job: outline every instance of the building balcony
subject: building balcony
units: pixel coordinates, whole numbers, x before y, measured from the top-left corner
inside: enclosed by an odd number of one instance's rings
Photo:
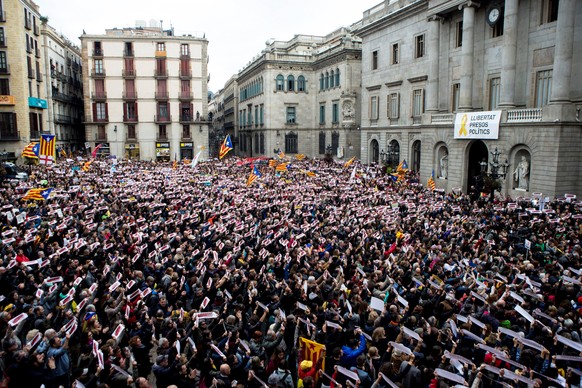
[[[125,100],[137,100],[138,96],[136,91],[129,92],[125,91],[124,93],[123,91],[122,98]]]
[[[35,74],[33,70],[30,67],[28,70],[28,77],[29,79],[33,79],[35,78]]]
[[[183,131],[181,136],[181,140],[186,141],[192,140],[192,135],[190,131],[186,132]]]
[[[156,137],[156,140],[159,141],[167,141],[168,139],[168,137],[166,133],[158,133]]]
[[[95,92],[91,93],[91,98],[94,100],[103,100],[107,99],[107,93],[104,91],[97,91],[99,92]]]
[[[179,74],[180,79],[191,79],[192,77],[192,73],[191,69],[186,69],[188,70],[182,69],[180,71],[180,76]]]
[[[6,39],[4,38],[3,37],[0,41],[0,47],[5,48],[7,47]]]
[[[192,92],[182,91],[181,91],[179,95],[179,99],[182,101],[190,101],[193,99],[193,95]]]
[[[128,49],[124,50],[124,54],[123,52],[124,57],[134,57],[134,53],[133,50],[126,50]]]
[[[40,58],[41,56],[41,52],[39,48],[35,48],[35,50],[34,50],[36,58]]]
[[[171,115],[155,115],[154,118],[154,122],[157,123],[171,123],[172,119]]]
[[[188,114],[181,114],[180,117],[180,123],[193,123],[194,121],[194,119],[192,115]]]
[[[26,52],[29,54],[32,54],[33,52],[33,48],[29,45],[27,44],[26,48]]]
[[[6,15],[5,11],[1,11],[0,14],[0,22],[6,22]]]
[[[9,65],[5,65],[4,67],[0,67],[0,74],[6,75],[10,74],[10,69]]]
[[[32,24],[30,19],[25,19],[25,28],[29,30],[33,29],[32,28]]]
[[[33,31],[36,36],[39,36],[40,35],[40,31],[38,25],[34,24],[36,25],[33,25]]]
[[[92,77],[95,78],[104,78],[106,75],[105,69],[92,69],[91,74]]]
[[[168,74],[167,69],[155,69],[154,73],[154,77],[159,78],[167,78],[168,76]]]
[[[535,122],[541,122],[543,117],[542,112],[542,108],[531,108],[529,109],[515,109],[507,111],[507,123],[514,123]]]
[[[183,51],[180,55],[180,59],[188,60],[192,57],[191,56],[189,52],[185,53]]]
[[[155,53],[155,57],[160,58],[164,58],[168,55],[167,54],[165,50],[157,50]]]
[[[168,100],[169,98],[169,93],[167,92],[160,92],[156,91],[155,94],[155,99],[158,100]]]
[[[135,69],[123,69],[122,72],[122,76],[126,78],[134,78],[136,77],[136,73]]]
[[[108,123],[109,121],[108,116],[104,116],[106,117],[95,117],[93,121],[95,123]]]
[[[55,114],[54,117],[54,122],[58,124],[68,124],[73,123],[73,119],[70,116],[66,115],[59,114]]]
[[[137,123],[138,121],[139,120],[137,115],[133,116],[124,115],[123,119],[124,123]]]
[[[106,133],[96,133],[95,136],[95,141],[98,142],[108,142]]]
[[[42,82],[43,80],[42,74],[41,73],[37,71],[36,74],[36,78],[37,82]]]
[[[72,99],[72,97],[60,92],[56,91],[53,88],[52,94],[52,98],[55,100],[65,102],[70,102]]]
[[[95,57],[103,57],[103,50],[101,49],[94,49],[92,54],[94,58]]]
[[[19,141],[20,139],[18,131],[9,128],[5,130],[0,130],[0,141]]]
[[[432,114],[431,117],[431,124],[452,124],[454,120],[455,114],[455,113],[442,113],[437,114]]]

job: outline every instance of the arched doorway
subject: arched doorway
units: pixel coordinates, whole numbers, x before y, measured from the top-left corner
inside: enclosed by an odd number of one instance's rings
[[[373,138],[370,143],[370,149],[371,151],[370,156],[370,160],[369,158],[370,163],[378,163],[379,161],[379,144],[377,140]]]
[[[417,140],[413,143],[412,148],[412,158],[410,167],[412,168],[412,171],[416,172],[420,171],[421,151],[421,140]]]
[[[478,193],[483,190],[483,183],[481,171],[481,162],[484,161],[488,163],[488,151],[487,147],[483,141],[479,140],[470,145],[468,158],[467,179],[467,193],[475,192]]]

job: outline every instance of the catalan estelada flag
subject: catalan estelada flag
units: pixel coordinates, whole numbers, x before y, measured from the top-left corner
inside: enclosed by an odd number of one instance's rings
[[[39,155],[40,147],[39,143],[29,143],[23,150],[21,156],[24,157],[35,159],[39,159]]]
[[[346,168],[347,168],[352,165],[356,158],[355,156],[353,157],[346,162],[345,163],[343,167]]]
[[[173,170],[177,169],[178,165],[178,161],[173,161],[172,168],[173,169],[175,169]]]
[[[288,163],[282,163],[276,166],[276,171],[282,172],[283,171],[288,171]]]
[[[249,186],[260,177],[262,176],[262,175],[255,165],[248,177],[246,185]]]
[[[45,189],[41,188],[32,188],[34,189],[29,189],[26,194],[22,197],[22,200],[39,200],[43,201],[47,200],[53,190],[53,188],[49,188]]]
[[[299,336],[300,358],[299,362],[307,360],[312,362],[312,365],[316,365],[319,359],[322,358],[321,370],[325,370],[325,354],[323,353],[325,349],[325,345],[310,340]]]
[[[429,177],[427,184],[427,186],[429,189],[434,191],[436,188],[436,184],[434,178],[434,171],[433,169],[431,177]]]
[[[271,167],[276,167],[278,163],[276,160],[272,159],[270,159],[268,164],[270,168]]]
[[[396,171],[399,172],[404,172],[408,171],[408,165],[405,159],[402,161],[401,161],[397,167]]]
[[[49,134],[42,134],[40,140],[40,144],[39,159],[41,164],[49,165],[55,163],[56,157],[56,136]]]
[[[222,144],[221,145],[219,152],[219,159],[222,159],[229,151],[233,149],[232,141],[231,140],[230,135],[227,135]]]
[[[284,159],[285,157],[285,153],[281,150],[279,150],[277,154],[277,155],[280,159]]]

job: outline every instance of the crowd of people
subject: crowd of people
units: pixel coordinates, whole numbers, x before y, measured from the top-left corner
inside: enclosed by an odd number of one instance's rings
[[[254,160],[262,176],[247,186],[252,161],[232,157],[200,163],[194,168],[187,164],[105,160],[67,160],[50,167],[34,166],[28,182],[3,182],[0,193],[2,228],[0,291],[1,385],[9,387],[247,387],[251,388],[372,387],[579,387],[582,363],[581,318],[582,309],[581,268],[582,203],[571,195],[538,205],[532,198],[474,200],[465,194],[426,189],[411,172],[397,180],[376,166],[350,165],[314,160],[293,161],[284,172]],[[47,200],[22,200],[29,188],[53,188]]]

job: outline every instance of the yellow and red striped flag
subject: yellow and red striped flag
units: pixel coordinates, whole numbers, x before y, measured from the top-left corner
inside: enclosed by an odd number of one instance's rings
[[[276,167],[278,163],[276,160],[272,159],[270,159],[268,164],[270,168],[271,167]]]
[[[353,157],[346,162],[345,163],[343,167],[346,168],[347,168],[352,165],[356,158],[355,156]]]
[[[32,188],[34,189],[29,189],[26,194],[22,197],[22,200],[39,200],[43,201],[47,200],[49,196],[53,189],[54,188],[45,188],[47,189],[39,188]]]
[[[296,154],[295,157],[297,160],[301,160],[305,159],[306,155],[304,154]]]
[[[219,159],[222,159],[229,151],[233,149],[232,141],[231,140],[230,135],[227,135],[222,144],[221,145],[219,152]]]
[[[40,147],[38,143],[29,143],[23,150],[21,156],[24,157],[35,159],[39,159],[39,151]]]
[[[312,362],[312,365],[316,365],[320,357],[322,361],[321,370],[324,370],[325,366],[325,345],[316,342],[299,336],[300,354],[300,362],[306,360]]]
[[[433,191],[436,189],[436,184],[434,178],[434,170],[433,170],[431,175],[428,180],[427,185],[428,188]]]
[[[47,164],[47,165],[55,163],[56,157],[56,136],[49,134],[42,134],[40,140],[40,144],[39,159],[41,164]]]
[[[276,171],[282,172],[283,171],[288,171],[288,163],[282,163],[276,166]]]

